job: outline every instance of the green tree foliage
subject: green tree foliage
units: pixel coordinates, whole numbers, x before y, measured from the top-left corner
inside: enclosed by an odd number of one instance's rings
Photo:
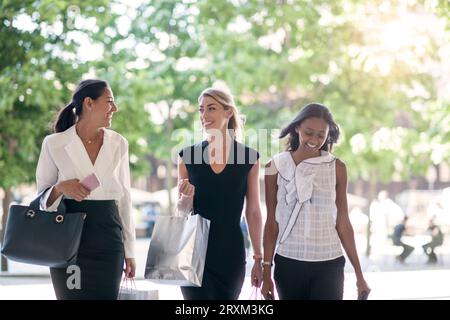
[[[324,1],[212,1],[201,2],[199,21],[203,25],[205,38],[210,56],[212,76],[226,81],[238,97],[251,128],[279,128],[288,123],[303,104],[314,101],[322,102],[330,107],[343,132],[340,144],[336,148],[336,153],[348,163],[350,177],[367,179],[374,175],[380,180],[404,179],[425,173],[430,164],[439,164],[448,159],[448,98],[445,94],[446,72],[431,72],[444,63],[448,37],[435,10],[429,3],[400,1],[396,3],[376,0],[368,2],[344,0],[332,2]],[[416,21],[427,21],[429,28]]]
[[[305,103],[316,101],[329,105],[342,130],[342,138],[335,151],[348,165],[350,178],[378,180],[407,179],[413,175],[424,174],[431,164],[448,163],[450,158],[450,104],[447,61],[449,49],[448,1],[320,0],[213,0],[191,1],[161,0],[136,2],[118,1],[85,1],[74,4],[69,1],[17,1],[3,0],[0,5],[0,186],[6,190],[23,182],[32,182],[41,140],[50,132],[48,125],[57,109],[66,103],[77,81],[83,77],[92,76],[107,79],[112,86],[119,108],[112,127],[129,139],[132,171],[135,177],[149,173],[149,154],[168,167],[167,189],[173,185],[170,173],[175,169],[170,154],[199,136],[196,99],[203,89],[219,81],[225,82],[235,96],[241,111],[246,117],[247,142],[261,150],[263,163],[283,147],[276,144],[276,131],[288,123]],[[258,129],[274,129],[262,134]]]
[[[50,132],[50,123],[56,109],[69,100],[69,87],[73,86],[74,79],[79,79],[86,69],[82,67],[76,56],[77,44],[68,35],[67,31],[74,28],[69,21],[72,15],[69,1],[28,1],[20,3],[13,1],[2,1],[0,5],[0,53],[2,58],[0,64],[0,186],[4,191],[6,200],[3,204],[2,233],[13,187],[22,183],[34,181],[36,165],[43,137]],[[94,6],[85,4],[80,8],[88,14],[95,12]],[[6,269],[5,261],[2,260],[2,270]]]

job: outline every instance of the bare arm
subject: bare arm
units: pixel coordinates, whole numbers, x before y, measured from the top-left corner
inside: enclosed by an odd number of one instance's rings
[[[262,221],[260,205],[259,167],[259,161],[256,161],[248,174],[247,181],[246,206],[246,217],[248,225],[250,239],[252,244],[254,255],[254,264],[251,273],[251,281],[253,286],[260,287],[262,280],[262,271],[261,267],[262,253],[261,243],[262,233]]]
[[[267,211],[267,217],[264,230],[264,237],[263,241],[264,253],[264,261],[268,263],[272,263],[275,250],[279,230],[278,228],[278,224],[275,219],[275,214],[277,203],[277,193],[278,189],[277,180],[278,173],[272,160],[266,164],[265,183],[265,196]],[[266,298],[269,291],[273,293],[274,289],[271,277],[272,265],[264,265],[263,274],[263,286],[262,293]]]
[[[180,156],[178,159],[178,183],[182,182],[181,181],[189,178],[188,172],[185,164],[182,158]],[[179,196],[181,196],[180,191],[179,192]]]
[[[193,207],[193,198],[195,191],[195,187],[189,183],[189,175],[185,164],[181,157],[179,157],[178,162],[178,192],[177,211],[182,215],[188,215],[191,211]]]
[[[246,217],[249,229],[249,233],[252,244],[253,250],[255,255],[262,257],[261,243],[262,233],[262,221],[260,205],[260,198],[259,175],[259,160],[253,166],[248,175],[247,183],[246,204]]]
[[[354,236],[354,232],[348,215],[347,192],[347,173],[345,164],[341,160],[336,160],[336,196],[337,216],[336,229],[344,249],[354,269],[357,280],[358,294],[359,296],[364,291],[370,292],[370,289],[365,282],[358,257]]]

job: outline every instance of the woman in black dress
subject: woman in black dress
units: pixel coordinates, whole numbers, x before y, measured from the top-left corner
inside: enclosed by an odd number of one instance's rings
[[[184,148],[180,153],[178,169],[179,191],[178,210],[187,214],[192,210],[211,221],[204,273],[201,287],[181,287],[182,293],[185,299],[212,299],[237,300],[245,278],[245,250],[243,236],[240,226],[240,221],[244,202],[246,198],[246,217],[254,253],[254,263],[251,274],[252,285],[259,287],[262,279],[261,258],[261,235],[262,223],[259,193],[259,154],[254,150],[236,141],[236,137],[242,125],[231,94],[214,88],[208,88],[202,92],[199,98],[199,114],[207,139],[198,144]]]

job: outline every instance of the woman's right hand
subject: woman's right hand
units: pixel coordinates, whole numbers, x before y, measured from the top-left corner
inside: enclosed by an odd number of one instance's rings
[[[262,295],[263,295],[266,300],[273,300],[274,298],[274,285],[272,280],[271,277],[263,277],[263,284],[261,290]]]
[[[190,184],[188,179],[180,179],[178,184],[179,198],[177,204],[177,214],[181,216],[188,216],[191,212],[193,208],[193,198],[195,191],[195,187],[191,184]]]
[[[181,179],[178,184],[178,189],[180,194],[185,196],[186,197],[193,197],[195,193],[195,188],[191,183],[190,185],[189,179]]]
[[[71,180],[67,180],[59,182],[55,187],[56,191],[75,200],[80,202],[86,198],[90,193],[90,191],[80,183],[78,179],[69,179]]]

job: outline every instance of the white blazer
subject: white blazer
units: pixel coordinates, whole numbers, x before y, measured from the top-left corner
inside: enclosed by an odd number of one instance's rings
[[[43,142],[36,172],[37,188],[39,193],[50,187],[41,201],[41,209],[55,212],[63,196],[57,199],[50,207],[46,206],[47,200],[54,186],[61,181],[72,179],[77,179],[81,180],[94,172],[100,181],[100,186],[91,192],[85,200],[116,200],[123,229],[122,231],[126,258],[134,258],[135,236],[135,228],[131,210],[129,157],[128,152],[128,142],[124,137],[114,131],[105,128],[104,133],[103,144],[93,165],[83,144],[76,132],[75,125],[65,131],[47,136]]]

